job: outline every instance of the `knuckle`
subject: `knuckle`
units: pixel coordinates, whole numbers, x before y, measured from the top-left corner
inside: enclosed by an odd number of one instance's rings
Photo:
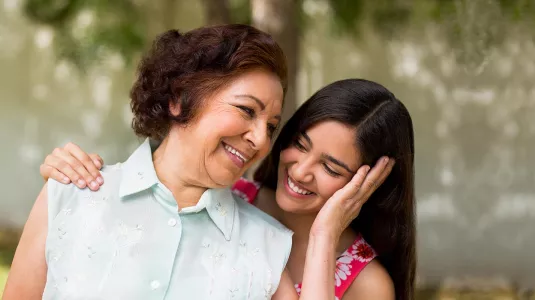
[[[77,161],[75,162],[73,162],[72,165],[73,169],[77,172],[81,174],[87,173],[86,172],[86,171],[82,164]]]
[[[366,187],[370,189],[371,189],[375,188],[376,184],[373,180],[368,180],[366,183]]]
[[[89,167],[93,167],[93,163],[89,156],[84,156],[81,160],[81,162],[85,165]]]
[[[60,169],[65,169],[69,166],[67,162],[63,160],[59,160],[57,163],[57,167]]]
[[[54,155],[52,154],[47,155],[45,158],[43,166],[44,165],[50,165],[54,160]]]
[[[81,179],[81,178],[77,173],[73,172],[71,172],[70,176],[69,176],[72,180],[76,182],[77,181]]]

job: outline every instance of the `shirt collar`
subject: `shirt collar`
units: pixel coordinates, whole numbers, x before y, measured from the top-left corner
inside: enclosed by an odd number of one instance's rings
[[[152,159],[152,153],[151,144],[148,137],[131,155],[128,159],[122,166],[122,175],[119,192],[119,196],[122,198],[135,194],[148,189],[158,183],[159,181],[155,171]]]
[[[207,213],[214,223],[224,235],[226,240],[230,242],[233,229],[237,215],[237,206],[233,194],[229,188],[220,188],[218,189],[209,189],[204,192],[196,206],[183,208],[179,213],[193,213],[201,211],[202,209],[206,209]]]
[[[158,185],[160,182],[155,171],[152,159],[152,151],[156,146],[146,139],[144,143],[139,146],[122,166],[122,177],[119,191],[119,195],[122,199],[153,187],[164,189],[168,191],[166,187],[162,185]],[[230,242],[235,219],[237,215],[237,206],[233,194],[229,188],[220,188],[218,189],[208,189],[202,195],[197,205],[191,207],[187,207],[180,210],[180,214],[195,213],[199,212],[205,208],[210,218],[223,234],[226,240]],[[172,199],[173,205],[176,205],[176,201]],[[168,195],[172,198],[170,190]]]

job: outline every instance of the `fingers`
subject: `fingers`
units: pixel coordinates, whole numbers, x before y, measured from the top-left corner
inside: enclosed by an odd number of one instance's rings
[[[340,204],[347,209],[349,214],[357,216],[363,204],[368,200],[370,196],[384,181],[388,176],[395,162],[394,160],[387,157],[381,157],[372,169],[368,166],[365,165],[360,167],[349,183],[348,183],[341,189],[335,193],[332,198],[338,200],[334,202],[342,201]]]
[[[382,178],[387,176],[383,176],[385,171],[386,171],[388,166],[391,159],[387,157],[381,157],[378,161],[369,173],[368,173],[360,191],[363,194],[370,194],[378,188],[382,182]]]
[[[97,154],[89,154],[89,156],[95,165],[95,167],[99,169],[99,170],[103,167],[104,163],[103,159]]]
[[[392,158],[390,158],[388,162],[386,167],[385,167],[378,180],[376,185],[376,189],[383,183],[390,174],[395,164],[395,160]]]
[[[45,161],[45,165],[57,170],[68,177],[74,184],[80,188],[85,188],[87,185],[87,178],[91,178],[90,174],[83,167],[80,162],[62,149],[58,148],[54,150],[53,154],[48,156]]]
[[[394,159],[386,157],[381,157],[372,169],[367,175],[361,187],[355,196],[355,200],[353,204],[358,214],[362,206],[386,179],[390,173],[395,163]]]
[[[61,182],[65,182],[65,180],[60,178],[56,178],[53,174],[59,173],[65,175],[69,180],[69,182],[72,182],[76,185],[81,188],[85,187],[85,181],[78,182],[81,178],[79,174],[74,171],[71,166],[61,159],[57,154],[59,150],[54,150],[53,154],[47,156],[44,163],[40,169],[42,177],[49,177],[53,178]]]
[[[345,199],[350,199],[354,197],[358,192],[360,190],[368,172],[369,172],[370,168],[369,166],[361,166],[357,171],[357,172],[349,182],[341,189],[337,192],[337,193],[341,194],[339,196]]]
[[[68,143],[65,147],[65,151],[69,153],[70,158],[65,157],[71,165],[84,179],[91,190],[97,190],[104,182],[99,170],[102,166],[101,159],[97,154],[98,160],[93,155],[93,159],[78,146],[72,143]],[[77,161],[72,160],[73,157]]]
[[[56,169],[52,167],[45,164],[40,165],[40,173],[43,177],[46,182],[49,178],[51,178],[59,182],[61,182],[67,184],[71,182],[71,181],[68,176],[67,176]]]

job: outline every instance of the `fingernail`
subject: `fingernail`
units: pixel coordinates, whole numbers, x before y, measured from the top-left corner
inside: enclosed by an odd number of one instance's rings
[[[100,176],[97,177],[97,181],[101,186],[104,182],[104,181],[102,177]]]
[[[390,158],[386,157],[384,158],[383,159],[384,163],[387,164],[389,160],[389,159]]]
[[[69,183],[69,181],[70,181],[68,177],[64,177],[63,180],[64,183]]]
[[[90,183],[90,187],[93,189],[97,189],[98,188],[98,184],[94,181],[91,181]]]
[[[369,172],[371,168],[369,167],[371,166],[366,166],[365,170],[367,171],[365,172]]]
[[[84,181],[81,179],[80,178],[77,182],[77,184],[80,188],[84,188],[85,186],[85,181]]]

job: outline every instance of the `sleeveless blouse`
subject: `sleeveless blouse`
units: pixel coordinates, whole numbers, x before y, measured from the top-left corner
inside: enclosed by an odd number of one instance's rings
[[[276,290],[291,250],[292,232],[270,216],[239,198],[228,188],[206,190],[196,206],[179,208],[173,194],[158,180],[152,160],[152,149],[147,139],[130,157],[125,163],[105,167],[101,172],[106,182],[99,191],[81,190],[72,184],[65,185],[53,180],[48,181],[48,233],[46,241],[45,254],[47,265],[47,280],[43,296],[44,300],[79,300],[100,299],[127,300],[218,299],[270,299]]]
[[[341,298],[358,275],[377,255],[373,248],[368,244],[359,233],[352,245],[337,258],[335,274],[335,300],[343,299]],[[242,178],[233,185],[232,190],[233,193],[252,205],[260,189],[261,185],[256,182],[250,181],[244,178]],[[301,283],[295,284],[296,291],[300,294],[301,288]]]

